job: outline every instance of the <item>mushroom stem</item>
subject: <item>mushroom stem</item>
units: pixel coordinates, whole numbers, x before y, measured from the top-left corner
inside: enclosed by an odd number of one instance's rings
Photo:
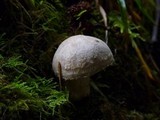
[[[85,97],[87,97],[90,93],[90,78],[86,77],[88,78],[83,78],[83,81],[82,79],[70,80],[66,81],[66,86],[69,91],[69,99],[74,101],[79,100],[80,100]]]

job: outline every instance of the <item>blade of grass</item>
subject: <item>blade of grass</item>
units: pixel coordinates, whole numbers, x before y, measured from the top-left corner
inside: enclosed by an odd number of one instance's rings
[[[136,43],[132,38],[131,35],[132,37],[131,33],[129,33],[129,27],[127,15],[127,10],[125,0],[118,0],[118,2],[120,6],[121,10],[122,20],[124,27],[124,33],[125,33],[129,34],[129,39],[133,41],[131,41],[132,43],[132,45],[134,48],[143,66],[143,68],[147,75],[150,79],[154,80],[154,78],[151,72],[151,70],[144,59],[140,50]],[[138,0],[135,1],[139,3],[140,6],[140,1]],[[143,11],[145,15],[149,15],[144,12],[146,11]]]
[[[129,24],[128,26],[127,12],[126,4],[125,0],[118,0],[118,4],[120,5],[121,14],[122,18],[121,17],[124,27],[124,33],[128,33],[128,28]]]
[[[99,0],[96,0],[96,3],[99,8],[99,10],[102,16],[104,23],[105,28],[106,26],[105,35],[105,39],[107,45],[108,43],[108,28],[107,30],[108,25],[107,18],[107,14],[102,6],[100,5]]]
[[[135,0],[135,2],[140,10],[143,14],[144,15],[152,22],[154,22],[153,18],[148,14],[148,12],[143,5],[141,0]]]
[[[151,80],[154,80],[154,78],[151,72],[151,70],[144,59],[141,52],[139,48],[134,40],[132,40],[132,44],[141,62],[143,66],[143,68],[147,75]]]
[[[156,0],[156,5],[157,3],[156,10],[156,14],[155,12],[156,15],[155,22],[153,27],[152,36],[151,42],[156,42],[157,40],[158,29],[160,18],[160,0]]]

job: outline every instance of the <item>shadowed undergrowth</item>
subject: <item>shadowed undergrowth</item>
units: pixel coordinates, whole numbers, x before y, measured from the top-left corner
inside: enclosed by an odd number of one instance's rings
[[[83,120],[87,119],[96,120],[100,119],[104,120],[108,119],[113,120],[158,120],[160,112],[160,104],[159,100],[160,92],[159,83],[160,85],[158,59],[159,51],[158,44],[151,44],[151,36],[155,13],[155,2],[149,0],[145,1],[141,0],[130,1],[118,0],[108,1],[102,0],[98,2],[105,10],[107,14],[108,24],[108,28],[105,26],[97,4],[94,1],[88,0],[81,1],[77,0],[73,1],[51,0],[1,0],[0,3],[0,116],[2,120],[25,119],[50,119]],[[70,104],[68,100],[68,95],[66,91],[59,92],[57,83],[58,79],[54,76],[51,65],[53,55],[59,44],[66,38],[72,35],[78,34],[82,34],[94,36],[104,40],[105,29],[108,29],[109,45],[114,55],[115,61],[114,65],[109,67],[92,77],[95,86],[92,86],[90,97],[77,103]]]

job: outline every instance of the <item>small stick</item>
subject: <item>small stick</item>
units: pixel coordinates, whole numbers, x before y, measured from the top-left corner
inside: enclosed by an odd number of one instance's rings
[[[62,71],[61,64],[62,63],[58,62],[58,77],[59,81],[60,91],[62,91],[63,90],[62,85],[63,84],[62,81],[63,83],[62,79],[63,81],[62,76]],[[58,110],[59,116],[59,120],[63,120],[62,115],[62,106],[60,105]]]
[[[60,62],[58,62],[58,77],[59,81],[60,91],[62,91],[62,70]]]

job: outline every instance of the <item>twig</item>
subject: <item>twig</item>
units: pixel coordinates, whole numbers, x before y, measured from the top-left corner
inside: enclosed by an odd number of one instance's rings
[[[63,90],[62,85],[62,71],[61,64],[62,63],[58,62],[58,75],[59,83],[60,91],[62,91]],[[58,110],[59,116],[59,120],[63,120],[62,117],[62,106],[60,105]]]
[[[59,83],[60,91],[62,91],[62,70],[60,62],[58,62],[58,75]]]
[[[94,82],[91,82],[91,86],[103,97],[107,102],[108,100],[107,98],[104,94],[98,87]]]

